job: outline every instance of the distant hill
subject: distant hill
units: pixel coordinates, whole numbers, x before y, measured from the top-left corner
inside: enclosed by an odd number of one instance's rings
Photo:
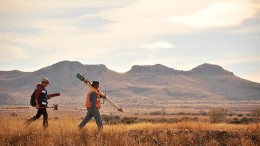
[[[109,96],[121,104],[140,104],[140,102],[150,104],[162,103],[164,102],[171,103],[172,100],[260,100],[260,84],[243,79],[236,76],[231,72],[224,69],[221,66],[209,64],[203,64],[188,71],[181,71],[170,68],[160,64],[139,66],[140,65],[134,65],[127,73],[118,73],[109,69],[104,65],[84,65],[79,62],[71,61],[62,61],[55,64],[43,68],[33,72],[9,71],[0,71],[0,102],[2,105],[9,104],[24,104],[28,105],[29,97],[31,94],[37,83],[39,83],[43,77],[48,77],[51,84],[47,89],[49,93],[57,92],[61,92],[61,97],[53,99],[52,102],[58,102],[62,104],[73,105],[71,106],[81,105],[84,101],[87,90],[84,84],[75,77],[75,74],[82,73],[90,80],[99,80],[101,84],[101,88]]]

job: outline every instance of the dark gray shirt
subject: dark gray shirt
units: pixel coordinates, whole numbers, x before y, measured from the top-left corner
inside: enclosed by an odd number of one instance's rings
[[[97,93],[96,92],[92,92],[90,96],[90,100],[92,109],[94,112],[96,109],[97,95]]]

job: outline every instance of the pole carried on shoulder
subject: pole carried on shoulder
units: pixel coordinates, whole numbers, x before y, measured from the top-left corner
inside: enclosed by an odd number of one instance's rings
[[[115,108],[119,111],[122,112],[123,112],[122,108],[115,104],[110,98],[105,95],[107,94],[103,94],[105,93],[103,92],[99,89],[100,90],[100,94],[103,96],[106,96],[106,100],[108,102]],[[82,74],[78,73],[77,75],[76,73],[76,77],[81,81],[85,83],[88,87],[93,88],[91,85],[90,81],[85,78]]]

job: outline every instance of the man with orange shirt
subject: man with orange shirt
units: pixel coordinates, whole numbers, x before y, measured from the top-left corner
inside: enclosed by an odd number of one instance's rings
[[[101,107],[100,99],[102,98],[106,98],[105,96],[101,96],[100,94],[99,87],[99,82],[97,81],[93,81],[91,85],[93,88],[88,91],[86,99],[85,105],[87,109],[87,113],[85,117],[81,123],[79,124],[78,128],[81,129],[94,117],[95,120],[98,128],[100,130],[102,130],[103,127],[102,120],[99,110]]]

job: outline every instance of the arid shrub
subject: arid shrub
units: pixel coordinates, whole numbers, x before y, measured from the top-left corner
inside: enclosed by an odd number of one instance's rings
[[[13,113],[10,113],[10,117],[17,117],[19,115],[15,112],[11,112]]]
[[[131,124],[135,123],[138,118],[136,117],[123,117],[122,121],[121,119],[122,123],[128,124]]]
[[[244,115],[240,113],[241,114],[237,114],[238,117],[242,117]]]
[[[252,110],[252,116],[256,118],[259,118],[260,116],[260,108],[256,108]]]
[[[234,117],[236,118],[233,118],[233,119],[229,121],[229,123],[236,124],[237,124],[241,123],[238,118]]]
[[[230,113],[232,112],[228,113],[228,116],[233,116],[234,114],[235,113]]]
[[[250,118],[244,117],[242,117],[240,121],[242,122],[240,123],[246,123],[246,124],[250,122],[251,122]]]
[[[203,110],[200,110],[198,114],[203,116],[207,116],[207,112]]]
[[[184,112],[180,112],[175,115],[187,115],[189,114]]]
[[[216,107],[218,108],[213,108],[209,111],[210,121],[213,123],[218,123],[225,122],[227,114],[227,112],[224,108],[220,107]]]
[[[153,111],[155,112],[150,112],[150,115],[160,115],[164,114],[160,111]]]
[[[103,122],[104,121],[108,123],[114,123],[115,121],[119,121],[120,120],[120,116],[116,115],[115,116],[111,115],[107,115],[106,114],[102,115]]]
[[[233,121],[238,121],[238,118],[233,118]]]

